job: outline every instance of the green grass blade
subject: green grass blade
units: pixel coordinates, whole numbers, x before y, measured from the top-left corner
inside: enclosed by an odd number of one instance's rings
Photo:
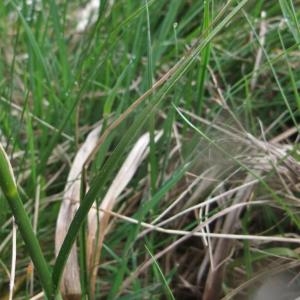
[[[147,251],[151,257],[154,263],[155,271],[157,271],[158,274],[157,275],[162,281],[163,286],[165,290],[166,298],[170,300],[175,300],[175,298],[172,292],[164,275],[157,261],[154,257],[148,246],[145,243],[145,247]]]
[[[198,97],[196,105],[196,112],[201,116],[202,110],[204,97],[205,85],[208,69],[208,65],[210,57],[210,55],[211,43],[208,43],[206,47],[204,49],[201,54],[200,61],[200,65],[198,78],[197,91],[196,95]],[[210,26],[211,17],[210,16],[210,1],[205,1],[204,7],[203,26],[204,37],[208,35],[208,31]]]
[[[298,20],[299,18],[299,8],[298,11],[298,16],[297,14],[292,0],[279,0],[280,5],[287,24],[296,41],[299,46],[300,44],[300,25]]]
[[[40,246],[36,237],[34,233],[29,219],[19,195],[10,163],[8,158],[1,144],[0,145],[0,185],[12,211],[21,234],[34,265],[39,275],[43,288],[48,299],[54,299],[54,296],[52,287],[51,276],[49,268],[43,255]]]

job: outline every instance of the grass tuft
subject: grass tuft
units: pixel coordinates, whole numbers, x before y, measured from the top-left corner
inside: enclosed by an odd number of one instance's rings
[[[0,1],[0,145],[0,184],[3,192],[0,196],[0,300],[10,298],[27,299],[35,296],[53,298],[59,290],[64,298],[73,297],[91,299],[250,299],[261,284],[264,292],[264,282],[294,278],[299,269],[298,235],[300,223],[298,215],[300,162],[299,145],[299,71],[300,13],[296,1],[287,0],[255,1],[180,1],[176,0],[114,1],[86,1],[81,4],[69,1],[25,1],[22,5],[17,1]],[[16,238],[14,233],[13,216],[18,225]],[[14,281],[14,289],[10,292],[7,286]],[[72,292],[70,282],[77,288]],[[32,270],[31,258],[36,272]]]

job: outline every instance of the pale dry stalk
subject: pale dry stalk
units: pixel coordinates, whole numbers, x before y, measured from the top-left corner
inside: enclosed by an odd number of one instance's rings
[[[93,150],[97,142],[101,130],[101,126],[98,126],[90,133],[76,155],[69,173],[60,209],[57,220],[55,236],[55,252],[57,256],[73,218],[79,206],[80,198],[81,175],[84,164],[86,160]],[[76,244],[74,244],[72,248],[63,273],[61,283],[61,291],[65,299],[81,299],[80,276]]]
[[[91,294],[94,295],[97,274],[103,243],[108,227],[110,218],[110,214],[104,211],[111,211],[116,203],[117,199],[124,190],[133,177],[142,162],[148,153],[148,148],[150,140],[150,135],[147,133],[140,137],[132,149],[118,172],[101,203],[99,206],[99,213],[95,210],[90,210],[88,217],[88,237],[87,244],[88,266],[91,276],[90,280]],[[161,136],[163,132],[157,132],[154,140],[157,141]]]

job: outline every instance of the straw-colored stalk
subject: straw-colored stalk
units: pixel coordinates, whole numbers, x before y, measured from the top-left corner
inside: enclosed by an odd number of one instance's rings
[[[148,132],[140,137],[132,149],[116,176],[103,199],[99,208],[101,212],[97,213],[96,205],[94,204],[88,215],[87,259],[88,270],[91,277],[90,280],[91,296],[93,297],[95,289],[97,270],[99,263],[103,242],[109,223],[109,214],[103,213],[102,210],[111,211],[116,202],[118,197],[124,190],[134,175],[137,169],[147,154],[150,137]],[[97,126],[89,135],[77,153],[71,168],[68,178],[60,211],[58,216],[56,229],[55,244],[56,255],[58,255],[61,246],[74,216],[79,206],[80,198],[81,173],[85,163],[93,151],[97,146],[98,139],[101,128]],[[65,299],[81,299],[80,274],[76,244],[72,248],[63,273],[61,283],[61,291]],[[158,132],[155,137],[156,142],[161,137],[162,132]]]
[[[81,174],[84,164],[86,160],[92,152],[98,140],[99,134],[101,130],[101,125],[92,130],[89,134],[85,141],[77,153],[75,157],[67,179],[67,184],[66,184],[61,206],[57,220],[55,238],[55,252],[57,256],[73,218],[79,206],[80,198]],[[76,245],[73,245],[62,276],[60,289],[65,299],[81,299],[80,275]]]
[[[133,177],[142,162],[148,153],[148,147],[150,140],[150,136],[148,132],[140,137],[130,152],[120,169],[99,206],[100,211],[91,210],[88,216],[88,239],[87,244],[88,266],[91,276],[90,280],[92,293],[93,296],[95,288],[97,273],[104,239],[107,232],[110,218],[110,214],[108,212],[112,210],[119,196],[124,190]],[[162,136],[162,131],[156,133],[155,138],[155,142]]]

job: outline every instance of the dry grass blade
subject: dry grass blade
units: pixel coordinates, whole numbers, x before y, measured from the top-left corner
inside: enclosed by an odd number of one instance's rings
[[[214,123],[214,128],[230,136],[234,141],[238,141],[243,151],[231,154],[238,163],[227,170],[231,173],[225,173],[218,177],[219,172],[205,173],[201,174],[202,181],[198,182],[194,192],[181,209],[167,218],[163,218],[169,210],[168,209],[160,214],[159,221],[155,220],[147,224],[141,223],[146,229],[138,236],[140,237],[153,230],[169,234],[184,235],[154,255],[155,260],[162,259],[167,253],[176,252],[176,247],[185,242],[192,236],[204,237],[212,241],[206,249],[205,264],[200,264],[199,272],[203,274],[193,289],[199,288],[200,285],[206,284],[204,299],[218,299],[222,291],[222,285],[227,279],[223,277],[226,270],[225,262],[234,250],[235,239],[248,240],[253,244],[261,242],[268,243],[299,243],[298,237],[292,237],[288,240],[280,235],[272,236],[264,236],[257,233],[244,235],[238,234],[241,213],[251,205],[263,205],[272,207],[283,208],[276,201],[266,200],[258,187],[262,185],[266,185],[277,193],[283,193],[291,199],[294,192],[299,192],[299,163],[291,154],[295,149],[289,145],[281,145],[258,139],[246,132],[238,133],[227,132],[224,128],[220,128]],[[183,232],[179,229],[172,229],[163,227],[176,219],[183,219],[187,212],[196,211],[208,207],[207,216],[217,204],[223,210],[213,213],[209,218],[205,218],[198,226],[190,231]],[[119,295],[127,289],[131,283],[153,263],[152,257],[139,266],[123,283]],[[205,190],[215,187],[209,198],[205,198]],[[212,162],[214,167],[218,168],[218,162],[222,163],[224,161],[213,158]],[[210,257],[212,265],[207,278],[207,266],[209,262]],[[135,220],[130,220],[124,216],[116,216],[130,222],[138,222]],[[255,200],[249,201],[255,191]],[[185,278],[181,278],[183,283],[188,283]],[[295,199],[290,205],[297,205]],[[208,177],[215,180],[204,180]],[[209,227],[214,228],[211,233]],[[169,207],[174,206],[172,201]],[[187,263],[191,263],[189,257]]]
[[[16,261],[17,251],[16,239],[16,235],[17,227],[13,217],[13,226],[12,231],[13,235],[12,240],[12,255],[11,270],[10,279],[9,296],[9,300],[11,300],[13,299],[13,295],[15,282]]]
[[[99,126],[94,129],[89,135],[77,153],[68,176],[67,184],[66,184],[62,203],[57,220],[55,238],[55,252],[57,256],[63,242],[71,222],[79,205],[80,197],[80,190],[82,169],[87,158],[93,150],[97,142],[101,127]],[[62,278],[61,287],[61,291],[66,299],[80,299],[81,297],[79,267],[76,249],[76,245],[74,245],[69,256]]]
[[[232,241],[225,239],[219,239],[216,243],[215,250],[213,256],[213,262],[207,278],[203,298],[205,300],[210,300],[219,299],[220,294],[223,281],[224,262],[228,256],[232,247]],[[242,207],[235,210],[227,215],[222,226],[222,233],[233,233],[237,228],[236,223],[237,225],[242,211]],[[248,201],[253,190],[255,186],[251,186],[247,188],[240,190],[235,196],[232,205],[243,202]],[[253,180],[253,175],[248,175],[245,180],[245,184],[246,183]]]
[[[147,154],[150,137],[149,132],[140,137],[130,152],[113,181],[99,207],[100,211],[94,210],[90,210],[88,217],[88,226],[89,230],[88,235],[87,249],[88,257],[88,266],[90,273],[92,276],[90,280],[91,283],[92,295],[95,288],[97,270],[101,254],[101,251],[105,235],[109,224],[110,214],[103,212],[106,211],[111,211],[118,197],[126,187],[134,175],[139,166]],[[161,131],[156,133],[155,140],[156,141],[161,137],[162,133]]]
[[[253,73],[250,84],[251,90],[254,90],[256,86],[257,82],[259,69],[261,65],[262,61],[263,50],[261,49],[263,48],[265,44],[265,40],[267,32],[267,23],[265,19],[266,17],[266,12],[262,11],[261,16],[261,20],[259,36],[259,43],[260,47],[257,52]]]

